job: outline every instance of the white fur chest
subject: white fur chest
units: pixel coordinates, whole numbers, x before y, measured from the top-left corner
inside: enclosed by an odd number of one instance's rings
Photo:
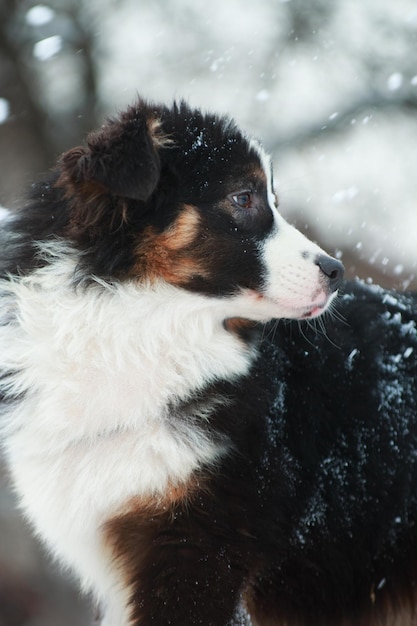
[[[99,284],[76,290],[70,285],[71,264],[60,262],[29,277],[3,285],[3,323],[0,327],[0,368],[6,375],[4,386],[9,395],[23,397],[6,411],[5,442],[12,474],[22,507],[38,531],[64,560],[76,559],[70,537],[77,535],[76,545],[81,546],[79,536],[91,537],[106,518],[131,498],[163,492],[170,483],[185,481],[200,464],[214,462],[227,449],[227,443],[213,443],[202,426],[212,407],[204,405],[190,420],[172,419],[172,408],[208,383],[222,376],[232,378],[247,372],[252,356],[239,340],[223,329],[222,322],[229,312],[229,304],[193,295],[165,284],[145,287],[130,283],[111,287]]]

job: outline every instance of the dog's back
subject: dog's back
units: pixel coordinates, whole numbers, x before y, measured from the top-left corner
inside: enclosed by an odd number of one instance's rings
[[[344,285],[344,293],[338,301],[336,317],[326,320],[326,334],[288,323],[268,328],[262,347],[262,358],[256,367],[256,379],[271,380],[271,370],[275,375],[275,391],[271,390],[266,409],[269,447],[265,455],[265,465],[260,484],[272,484],[265,492],[265,505],[271,525],[262,532],[269,538],[266,562],[255,585],[251,606],[260,611],[259,624],[394,625],[413,624],[416,618],[417,490],[417,361],[416,300],[414,296],[388,293],[378,288],[355,283]]]

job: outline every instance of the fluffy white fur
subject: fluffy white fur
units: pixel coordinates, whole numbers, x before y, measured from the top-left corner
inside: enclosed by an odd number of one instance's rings
[[[267,240],[262,253],[268,273],[267,288],[263,295],[246,290],[230,298],[204,297],[161,282],[149,285],[133,281],[109,285],[98,280],[87,286],[74,287],[77,259],[73,250],[58,242],[43,249],[51,264],[26,277],[4,281],[0,286],[2,304],[0,324],[0,370],[6,374],[2,384],[17,400],[6,412],[6,451],[22,509],[56,557],[79,573],[85,587],[111,603],[105,624],[124,625],[123,602],[101,536],[101,526],[133,498],[163,493],[169,484],[185,481],[201,463],[213,463],[228,451],[229,441],[214,444],[197,424],[205,420],[213,407],[208,406],[194,417],[194,424],[168,419],[178,403],[209,382],[223,376],[230,380],[247,372],[253,356],[241,339],[224,330],[224,320],[235,316],[263,321],[273,317],[298,317],[300,312],[319,304],[326,305],[318,267],[313,261],[320,249],[285,223],[273,207],[277,228]],[[309,261],[301,253],[310,252]]]

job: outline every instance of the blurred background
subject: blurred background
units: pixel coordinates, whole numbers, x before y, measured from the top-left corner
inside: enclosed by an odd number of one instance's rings
[[[417,0],[394,0],[201,0],[49,0],[41,4],[25,0],[0,0],[0,206],[12,208],[32,180],[51,167],[61,152],[83,141],[88,131],[133,101],[138,93],[150,99],[168,101],[183,97],[195,106],[233,116],[239,124],[262,141],[266,149],[273,154],[278,192],[284,216],[344,262],[349,275],[400,289],[417,287]],[[66,576],[50,565],[16,513],[4,470],[0,474],[0,626],[79,626],[90,623],[91,613]]]

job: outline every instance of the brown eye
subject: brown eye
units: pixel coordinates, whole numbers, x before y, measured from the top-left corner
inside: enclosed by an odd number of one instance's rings
[[[248,209],[252,208],[253,205],[252,200],[252,195],[250,192],[246,191],[232,196],[233,201],[239,208]]]

